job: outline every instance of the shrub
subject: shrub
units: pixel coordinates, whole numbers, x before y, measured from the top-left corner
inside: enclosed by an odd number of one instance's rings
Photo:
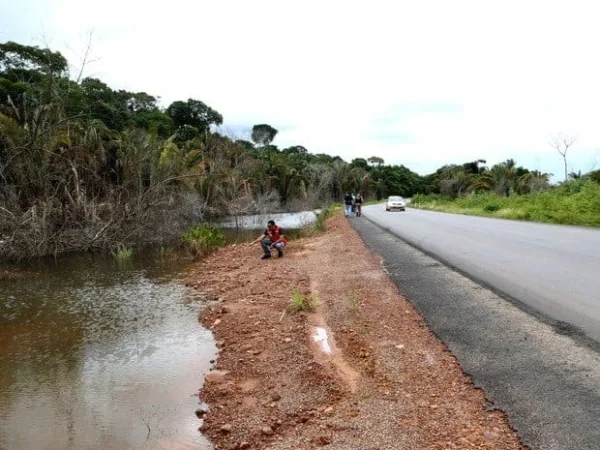
[[[194,254],[206,255],[222,247],[226,244],[226,239],[222,230],[208,223],[204,223],[204,224],[190,228],[180,239],[185,246]]]

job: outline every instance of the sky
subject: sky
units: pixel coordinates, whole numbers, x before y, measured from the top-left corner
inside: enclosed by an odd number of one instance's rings
[[[569,171],[600,169],[600,61],[597,48],[600,36],[597,20],[600,8],[594,1],[510,0],[495,2],[477,0],[363,1],[172,0],[157,2],[137,0],[0,0],[0,42],[10,40],[59,50],[73,63],[73,73],[78,73],[88,37],[92,31],[91,63],[85,66],[85,75],[98,77],[114,88],[159,95],[164,106],[175,100],[194,98],[203,101],[224,115],[223,131],[243,137],[255,123],[269,123],[280,131],[274,143],[279,146],[304,145],[310,152],[336,154],[347,160],[376,155],[391,164],[403,164],[421,174],[432,172],[444,164],[484,159],[491,164],[510,158],[527,167],[554,174],[557,181],[564,177],[561,158],[550,144],[560,132],[577,138],[568,155]]]

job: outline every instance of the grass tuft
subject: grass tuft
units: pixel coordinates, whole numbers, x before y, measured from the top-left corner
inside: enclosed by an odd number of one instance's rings
[[[301,312],[313,312],[316,308],[317,303],[315,298],[311,295],[304,296],[304,295],[297,291],[293,291],[291,299],[290,308],[291,311],[296,313]]]
[[[115,249],[111,252],[113,256],[117,262],[124,262],[130,260],[133,254],[133,248],[127,247],[120,245]]]

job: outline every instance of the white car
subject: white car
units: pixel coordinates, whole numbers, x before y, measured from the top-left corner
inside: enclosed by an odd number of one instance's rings
[[[401,211],[405,211],[406,205],[406,203],[402,196],[389,196],[385,204],[385,210],[388,211],[398,210]]]

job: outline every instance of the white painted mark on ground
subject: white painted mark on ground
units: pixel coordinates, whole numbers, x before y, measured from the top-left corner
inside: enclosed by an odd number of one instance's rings
[[[331,348],[328,339],[327,332],[324,328],[318,327],[315,328],[315,333],[313,336],[314,341],[319,343],[323,352],[329,354],[331,353]]]

